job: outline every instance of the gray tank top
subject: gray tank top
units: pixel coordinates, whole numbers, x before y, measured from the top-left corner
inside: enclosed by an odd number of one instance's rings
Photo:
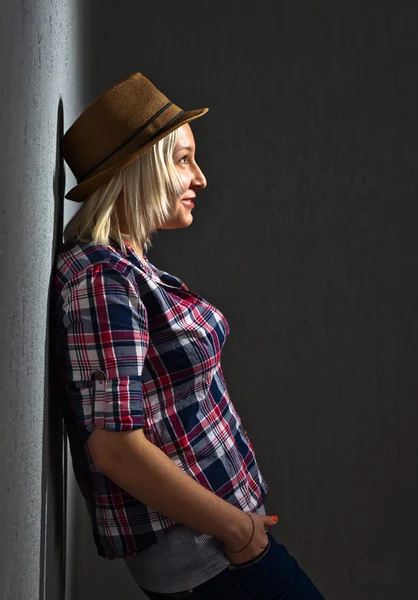
[[[169,533],[156,543],[133,556],[125,557],[124,560],[134,579],[139,586],[154,592],[170,593],[177,592],[195,587],[214,577],[229,566],[230,562],[223,549],[224,543],[210,535],[200,533],[186,526],[182,526]],[[267,514],[262,504],[255,512],[259,514]]]

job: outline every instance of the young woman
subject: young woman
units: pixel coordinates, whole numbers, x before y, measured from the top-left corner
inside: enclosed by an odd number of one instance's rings
[[[140,73],[134,73],[99,96],[80,116],[63,137],[62,154],[79,182],[65,197],[83,203],[64,231],[64,244],[59,248],[55,277],[58,340],[62,355],[61,371],[66,393],[63,409],[76,479],[87,504],[98,554],[108,559],[123,558],[136,582],[148,598],[243,599],[324,599],[289,552],[267,532],[278,519],[266,515],[263,503],[268,488],[257,463],[253,446],[227,391],[219,358],[230,327],[222,312],[176,277],[150,264],[146,256],[154,231],[187,227],[192,223],[194,201],[206,186],[206,179],[196,161],[194,137],[189,123],[209,110],[182,111]]]

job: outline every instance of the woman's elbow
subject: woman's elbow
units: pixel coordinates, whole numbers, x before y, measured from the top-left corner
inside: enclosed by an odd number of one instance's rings
[[[143,429],[139,429],[120,432],[103,428],[94,428],[90,434],[87,441],[88,450],[98,471],[108,475],[116,461],[122,459],[130,449],[136,448],[148,441],[144,435]]]

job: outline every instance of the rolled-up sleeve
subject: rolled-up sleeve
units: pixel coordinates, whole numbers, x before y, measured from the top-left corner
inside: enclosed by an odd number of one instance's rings
[[[145,426],[143,406],[142,373],[149,342],[148,323],[146,309],[138,293],[132,277],[129,273],[122,272],[112,265],[102,263],[89,266],[68,282],[61,292],[59,316],[60,328],[66,350],[66,385],[72,421],[84,440],[95,427],[99,427],[117,431],[133,430]]]

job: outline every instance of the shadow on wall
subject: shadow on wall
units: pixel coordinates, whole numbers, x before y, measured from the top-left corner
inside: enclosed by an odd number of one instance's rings
[[[42,535],[40,561],[40,599],[64,599],[65,589],[66,503],[66,447],[63,420],[61,410],[62,388],[59,384],[56,345],[54,278],[57,251],[62,239],[65,180],[64,164],[61,157],[60,146],[63,130],[63,103],[60,97],[57,113],[56,148],[56,161],[53,182],[54,213],[53,234],[53,244],[51,250],[51,270],[49,286],[47,313],[48,317],[48,327],[45,338],[45,372],[43,446],[42,498],[41,529]]]

